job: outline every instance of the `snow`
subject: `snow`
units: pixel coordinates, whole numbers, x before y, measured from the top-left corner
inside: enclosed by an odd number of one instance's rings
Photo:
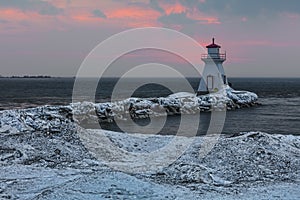
[[[183,97],[187,98],[194,97],[196,96],[196,94],[185,92],[180,92],[178,93],[177,93],[169,95],[170,98],[185,98]]]
[[[125,199],[259,199],[265,198],[278,199],[296,199],[300,197],[299,187],[300,157],[300,137],[291,135],[272,135],[260,132],[251,132],[228,135],[222,135],[215,147],[204,157],[199,157],[199,149],[203,148],[204,137],[184,137],[119,133],[110,131],[84,129],[75,125],[67,127],[74,127],[58,133],[52,126],[56,126],[56,123],[51,123],[47,129],[42,129],[36,124],[36,130],[17,132],[3,132],[0,136],[1,143],[0,150],[0,180],[0,198],[5,199]],[[142,167],[149,167],[149,162],[139,159],[139,155],[158,151],[176,138],[183,144],[189,143],[188,149],[176,160],[168,165],[159,167],[148,172],[140,173],[138,169]],[[112,161],[115,166],[125,166],[133,170],[129,173],[112,167],[104,157],[97,157],[94,153],[87,150],[88,145],[97,149],[105,156],[116,159]],[[108,141],[112,142],[116,147],[129,154],[133,154],[138,157],[125,157],[119,160],[117,152],[107,148]],[[82,141],[82,135],[88,138],[96,135],[99,139]],[[164,155],[158,153],[158,159],[162,159]],[[12,127],[20,125],[12,121]],[[54,113],[57,119],[61,117]],[[72,124],[72,120],[66,122]]]
[[[251,132],[222,136],[212,150],[204,157],[199,157],[199,152],[204,146],[205,137],[183,137],[119,133],[110,131],[84,129],[73,122],[69,115],[71,111],[65,107],[57,107],[45,106],[37,108],[22,110],[10,110],[1,112],[0,157],[0,175],[1,179],[0,188],[0,196],[3,200],[7,198],[20,199],[105,199],[113,198],[130,199],[134,198],[141,199],[181,199],[185,198],[194,199],[204,198],[209,199],[259,199],[263,198],[286,199],[299,199],[300,145],[300,137],[291,135],[272,135],[260,132]],[[175,140],[177,146],[171,146],[171,152],[187,144],[187,148],[180,157],[167,165],[158,165],[163,161],[167,160],[169,154],[163,153],[163,148]],[[141,156],[150,154],[154,152],[160,152],[150,159]],[[119,151],[109,148],[109,142],[113,143]],[[130,155],[124,157],[120,151]],[[96,148],[97,152],[89,151]],[[86,106],[93,107],[87,102]]]
[[[81,128],[77,123],[86,120],[98,120],[102,117],[106,119],[116,117],[126,119],[126,113],[129,109],[134,110],[136,115],[145,115],[144,110],[147,114],[156,115],[168,114],[172,112],[180,112],[191,113],[205,108],[214,109],[221,109],[224,104],[235,106],[256,103],[257,95],[247,92],[235,91],[230,88],[226,88],[217,93],[199,96],[183,93],[172,95],[168,97],[147,99],[133,98],[111,103],[93,103],[89,102],[75,103],[68,106],[45,106],[28,109],[0,111],[0,199],[299,199],[300,167],[300,137],[292,135],[275,135],[259,132],[250,132],[227,135],[222,135],[212,150],[202,158],[199,153],[205,146],[205,136],[197,137],[169,136],[120,133],[98,129],[94,130]],[[175,145],[170,147],[170,152],[176,151],[182,147],[188,145],[186,150],[176,159],[170,163],[160,164],[168,159],[169,154],[164,153],[163,148],[175,141]],[[112,143],[118,151],[109,147]],[[157,157],[146,157],[153,154]],[[80,116],[74,119],[73,115]]]

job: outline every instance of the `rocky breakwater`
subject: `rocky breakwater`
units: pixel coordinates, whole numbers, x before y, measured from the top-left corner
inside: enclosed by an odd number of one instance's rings
[[[259,105],[258,101],[258,97],[255,93],[244,91],[237,91],[227,86],[223,89],[215,93],[205,95],[197,96],[194,94],[184,92],[173,94],[167,97],[149,98],[130,98],[114,102],[104,103],[95,103],[87,102],[75,103],[70,106],[72,108],[79,121],[86,121],[95,120],[95,112],[99,121],[126,120],[130,118],[135,119],[142,118],[146,118],[150,116],[161,116],[179,114],[194,114],[200,112],[220,111],[231,110]]]
[[[130,98],[114,102],[101,103],[83,102],[75,103],[65,106],[43,106],[35,108],[12,110],[5,110],[0,112],[0,133],[10,132],[39,131],[53,133],[64,133],[68,130],[74,130],[77,124],[102,121],[125,120],[131,118],[135,119],[142,118],[179,114],[194,114],[200,112],[230,110],[245,107],[251,107],[259,104],[257,94],[244,91],[236,91],[228,87],[216,93],[199,96],[185,92],[173,94],[167,97],[149,98]]]

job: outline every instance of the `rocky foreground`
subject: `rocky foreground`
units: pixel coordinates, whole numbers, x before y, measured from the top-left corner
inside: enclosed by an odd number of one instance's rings
[[[199,158],[199,149],[203,148],[203,137],[181,138],[182,143],[191,142],[187,150],[175,162],[163,167],[141,173],[135,171],[135,163],[131,160],[122,160],[121,164],[132,169],[131,172],[121,171],[107,164],[101,159],[97,160],[93,154],[89,152],[83,144],[80,135],[97,134],[99,138],[105,137],[119,148],[130,153],[145,153],[157,150],[172,140],[175,136],[144,135],[120,133],[101,130],[85,130],[81,128],[64,133],[50,133],[38,131],[32,132],[2,133],[0,137],[1,142],[0,149],[0,195],[1,199],[199,199],[203,198],[210,199],[299,199],[300,195],[299,189],[300,155],[300,137],[296,136],[271,135],[266,133],[256,132],[243,133],[229,136],[221,136],[213,149],[205,157]],[[105,140],[102,144],[98,144],[100,149],[106,147]],[[148,167],[149,163],[140,162],[139,164]]]
[[[250,132],[221,136],[212,150],[203,156],[199,156],[199,152],[203,149],[211,136],[197,137],[184,137],[134,134],[120,133],[102,130],[91,130],[80,127],[76,120],[84,118],[73,118],[74,111],[90,117],[89,111],[95,110],[95,104],[85,104],[81,106],[75,105],[53,107],[49,106],[20,110],[8,110],[0,112],[0,199],[299,199],[300,167],[300,137],[289,135],[272,135],[260,132]],[[151,165],[151,161],[139,159],[139,155],[146,155],[152,152],[158,152],[175,139],[177,146],[172,146],[175,150],[188,143],[187,149],[173,162],[160,166]],[[216,95],[200,98],[217,99],[229,99],[226,104],[231,102],[238,106],[242,101],[233,103],[232,98]],[[180,109],[184,105],[182,100],[192,98],[181,95],[168,97],[182,103]],[[119,153],[110,148],[111,143],[120,150],[129,157],[120,157]],[[246,98],[244,102],[254,103],[250,99],[256,96],[242,95],[236,99]],[[164,159],[166,154],[157,154],[156,159]],[[209,108],[223,104],[209,104]],[[147,169],[141,172],[141,168]]]

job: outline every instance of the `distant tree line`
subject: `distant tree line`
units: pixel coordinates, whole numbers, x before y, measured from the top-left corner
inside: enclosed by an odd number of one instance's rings
[[[0,78],[51,78],[51,76],[45,75],[31,75],[17,76],[13,75],[15,76],[5,76],[7,77],[0,75]]]

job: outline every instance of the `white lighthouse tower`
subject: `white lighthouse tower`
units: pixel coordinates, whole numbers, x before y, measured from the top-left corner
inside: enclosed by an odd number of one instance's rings
[[[201,95],[219,91],[221,88],[228,84],[227,78],[222,64],[226,59],[226,53],[220,53],[219,49],[222,47],[216,44],[215,45],[214,37],[212,40],[212,44],[206,46],[207,50],[208,50],[208,54],[202,54],[201,56],[201,60],[205,62],[205,66],[199,86],[197,93],[199,95]]]

